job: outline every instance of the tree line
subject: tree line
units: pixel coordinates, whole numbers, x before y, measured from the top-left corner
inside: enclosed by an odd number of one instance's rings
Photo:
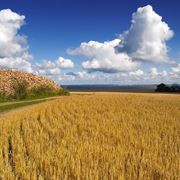
[[[158,85],[157,86],[155,90],[155,92],[173,92],[180,93],[180,85],[175,84],[168,86],[170,85],[164,85],[166,84],[162,83]]]

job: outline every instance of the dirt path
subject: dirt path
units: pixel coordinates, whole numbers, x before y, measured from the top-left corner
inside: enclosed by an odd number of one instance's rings
[[[53,96],[55,97],[40,98],[41,99],[29,100],[20,101],[8,102],[4,102],[0,103],[0,110],[1,108],[1,107],[6,106],[11,106],[19,104],[19,105],[21,104],[34,102],[34,104],[29,104],[23,105],[19,107],[16,107],[12,109],[8,109],[3,111],[0,111],[0,118],[5,115],[7,115],[11,112],[16,111],[20,109],[28,108],[37,104],[38,104],[52,100],[60,99],[63,96]],[[78,95],[91,95],[95,93],[78,92],[74,93],[71,93],[71,96]]]
[[[53,97],[52,99],[52,97],[40,99],[29,101],[23,101],[14,103],[10,102],[12,103],[3,103],[3,105],[0,105],[1,108],[4,104],[4,106],[9,105],[19,104],[29,102],[34,102],[34,104],[25,105],[23,106],[17,107],[13,109],[7,110],[0,112],[0,118],[5,116],[9,114],[11,112],[17,111],[31,107],[41,103],[44,103],[48,101],[55,100],[60,98],[60,96],[56,97]]]
[[[8,102],[4,102],[0,103],[0,106],[10,105],[13,104],[22,103],[29,102],[33,102],[43,100],[56,99],[60,97],[61,96],[55,96],[51,97],[43,98],[31,100],[20,101],[16,101],[12,102],[14,101]]]

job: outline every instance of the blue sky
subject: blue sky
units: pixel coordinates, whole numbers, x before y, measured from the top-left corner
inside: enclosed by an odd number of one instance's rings
[[[159,1],[155,0],[150,1],[136,0],[132,1],[128,0],[107,0],[105,1],[101,0],[97,1],[93,0],[50,0],[43,1],[41,0],[36,1],[34,0],[25,1],[19,0],[7,0],[0,3],[0,10],[9,9],[13,12],[25,16],[24,23],[17,31],[17,34],[26,36],[27,38],[26,46],[29,46],[28,54],[32,55],[31,62],[32,65],[39,63],[39,67],[44,70],[45,67],[42,68],[44,60],[48,60],[54,62],[60,57],[64,58],[63,60],[69,59],[73,62],[74,66],[70,65],[70,68],[63,68],[62,64],[60,68],[61,73],[52,73],[41,72],[36,69],[37,73],[48,76],[63,84],[86,83],[114,83],[127,84],[152,83],[161,82],[163,71],[172,74],[175,70],[176,74],[167,82],[174,83],[179,83],[179,66],[180,50],[179,46],[180,40],[180,23],[178,23],[180,15],[180,1],[174,0]],[[165,43],[169,51],[168,54],[168,58],[175,63],[172,66],[168,63],[156,62],[151,63],[149,59],[141,61],[141,65],[135,68],[131,68],[125,71],[118,63],[118,68],[115,68],[116,65],[111,64],[112,67],[108,68],[102,61],[98,68],[92,66],[93,58],[97,59],[97,53],[91,57],[84,52],[80,51],[80,44],[83,42],[95,41],[101,43],[119,38],[119,35],[124,33],[124,31],[129,30],[131,25],[132,13],[136,12],[139,7],[144,7],[150,4],[153,8],[153,12],[155,12],[162,17],[162,21],[165,22],[174,33],[173,37],[168,38]],[[89,64],[83,67],[82,63],[86,61],[90,61]],[[148,76],[147,73],[152,74],[154,67],[154,75],[157,77]],[[70,49],[75,52],[67,53],[67,49]],[[128,56],[134,60],[135,58],[128,54]],[[119,52],[126,53],[120,48]],[[144,72],[143,74],[139,72],[136,71],[140,70]],[[128,44],[124,49],[129,48]],[[140,76],[144,74],[146,78]],[[89,47],[89,43],[85,45]],[[110,62],[113,63],[118,60]],[[98,58],[100,58],[99,53]]]

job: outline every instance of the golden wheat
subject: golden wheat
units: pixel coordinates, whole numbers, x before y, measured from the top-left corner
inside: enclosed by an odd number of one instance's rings
[[[128,179],[180,179],[179,174],[180,170],[179,163],[180,158],[179,149],[180,141],[179,137],[180,131],[180,95],[144,94],[108,93],[97,93],[93,95],[73,95],[49,102],[43,103],[27,108],[17,110],[1,117],[0,122],[0,179],[82,179],[95,180],[101,179],[105,180]]]

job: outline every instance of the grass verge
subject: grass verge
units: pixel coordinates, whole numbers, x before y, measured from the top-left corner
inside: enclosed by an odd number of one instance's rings
[[[52,87],[44,85],[45,86],[35,87],[29,90],[26,82],[18,82],[14,90],[14,94],[7,95],[5,92],[0,92],[0,102],[11,102],[24,101],[40,99],[45,98],[57,96],[65,96],[69,95],[69,92],[67,90],[63,89],[53,89]]]
[[[48,100],[36,100],[38,101],[33,101],[27,102],[17,103],[5,105],[3,106],[4,105],[0,106],[0,112],[4,112],[7,111],[21,107],[27,106],[30,105],[36,104],[47,101]]]

